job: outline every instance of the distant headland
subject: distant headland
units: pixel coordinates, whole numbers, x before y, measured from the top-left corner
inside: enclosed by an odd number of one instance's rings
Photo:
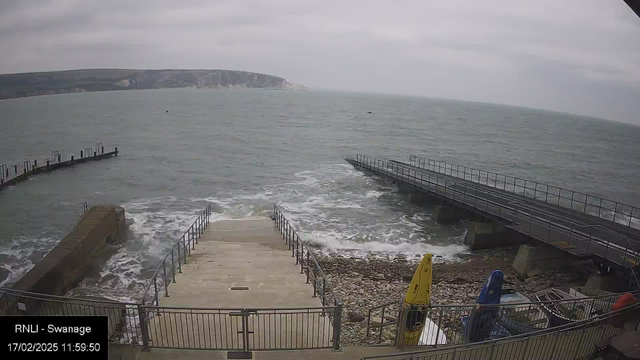
[[[281,77],[270,75],[250,72],[218,69],[210,70],[191,70],[175,69],[153,70],[119,69],[83,69],[77,70],[7,74],[0,74],[0,99],[7,99],[43,95],[85,92],[142,89],[184,88],[228,89],[235,88],[289,90],[306,90],[304,86],[290,83]]]

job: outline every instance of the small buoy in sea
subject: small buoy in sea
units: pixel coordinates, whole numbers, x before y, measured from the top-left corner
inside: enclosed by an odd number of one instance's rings
[[[168,113],[168,110],[166,110],[166,113]]]
[[[368,114],[372,114],[372,112],[370,111],[368,111]]]

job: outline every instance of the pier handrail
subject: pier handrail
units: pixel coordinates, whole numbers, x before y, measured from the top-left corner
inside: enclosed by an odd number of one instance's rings
[[[609,249],[611,237],[614,236],[626,243],[625,249],[619,248],[624,254],[624,263],[627,259],[631,259],[632,267],[625,263],[623,266],[632,268],[640,265],[640,243],[626,235],[606,227],[599,224],[594,224],[582,225],[571,219],[566,217],[562,217],[564,221],[569,223],[571,226],[565,226],[561,224],[554,224],[565,230],[570,232],[569,237],[569,246],[573,232],[584,237],[588,236],[590,240],[595,239],[593,236],[593,229],[599,229],[607,234],[607,249]],[[519,208],[529,210],[530,217],[535,211],[541,215],[544,211],[528,205],[520,204]],[[453,181],[452,185],[464,186],[466,190],[466,183],[462,183]],[[472,187],[475,191],[486,192],[482,187]],[[392,161],[401,166],[414,166],[398,162]],[[585,233],[584,229],[590,229],[589,233]],[[447,175],[449,174],[438,172],[440,174]],[[422,169],[433,171],[423,167]],[[496,186],[495,189],[502,190]],[[635,277],[635,273],[632,270],[632,273]],[[536,217],[539,221],[541,217]],[[640,283],[636,282],[640,288]],[[493,193],[494,197],[497,194]],[[485,185],[480,183],[478,185]],[[555,218],[562,218],[557,216]],[[513,194],[522,195],[517,193]]]
[[[635,229],[640,229],[640,208],[620,202],[539,182],[493,172],[444,162],[414,155],[409,155],[409,161],[411,165],[446,175],[466,180],[521,195],[526,197],[556,205],[617,223]],[[627,223],[616,222],[616,217],[628,218]],[[608,219],[606,211],[613,212],[613,217]],[[590,206],[593,212],[588,212]],[[634,227],[634,220],[638,221]]]
[[[169,297],[168,287],[171,282],[176,283],[175,274],[182,272],[182,265],[187,263],[187,257],[191,255],[191,251],[194,250],[199,238],[203,235],[205,230],[208,226],[211,217],[212,205],[208,204],[199,214],[191,225],[184,234],[180,237],[158,265],[145,288],[140,301],[142,305],[146,304],[148,293],[153,285],[153,295],[151,305],[159,306],[159,287],[164,287],[164,297]],[[158,277],[162,278],[162,283],[158,284]],[[166,263],[170,260],[170,264]],[[169,274],[166,269],[169,269]]]
[[[1,164],[0,167],[0,183],[4,183],[5,180],[9,178],[9,171],[8,167],[5,164]]]
[[[280,209],[274,203],[273,214],[273,218],[276,227],[282,235],[286,245],[288,245],[288,249],[292,251],[292,257],[296,257],[296,265],[300,265],[300,274],[306,273],[306,283],[312,282],[314,291],[313,296],[319,296],[321,299],[322,306],[326,306],[330,301],[335,306],[342,305],[342,300],[334,291],[329,280],[316,259],[308,243],[301,239],[296,231],[286,218]],[[333,301],[326,299],[328,295]]]
[[[6,187],[15,185],[19,182],[27,180],[30,176],[53,171],[62,168],[75,165],[89,161],[105,159],[114,156],[118,156],[118,149],[116,146],[114,151],[105,153],[103,147],[101,147],[102,153],[95,156],[83,156],[83,150],[80,151],[81,155],[79,159],[71,155],[69,160],[62,160],[60,153],[56,150],[51,151],[50,157],[45,158],[44,162],[38,162],[38,159],[28,160],[24,160],[21,167],[17,164],[10,166],[4,164],[0,165],[0,191]],[[92,148],[86,148],[85,150]]]
[[[60,151],[54,150],[52,151],[51,152],[51,164],[56,164],[60,162],[61,162],[61,158],[59,152]]]
[[[333,344],[335,350],[339,350],[341,345],[342,311],[343,301],[334,291],[329,280],[314,256],[308,243],[302,240],[281,211],[274,202],[272,218],[274,221],[276,229],[281,233],[285,243],[292,252],[291,256],[296,258],[296,265],[300,264],[300,274],[306,274],[306,283],[312,283],[313,289],[313,297],[320,297],[322,306],[326,309],[330,307],[329,303],[333,303],[335,309],[330,311],[322,310],[323,317],[327,314],[332,323],[333,331]],[[331,299],[326,299],[328,295]]]
[[[526,221],[530,224],[528,231],[520,231],[552,246],[577,255],[596,255],[626,268],[638,267],[640,252],[640,243],[630,239],[626,236],[611,230],[606,231],[606,238],[599,238],[593,235],[593,230],[588,234],[579,230],[583,225],[570,220],[564,220],[566,225],[557,223],[547,218],[534,215],[534,211],[524,212],[519,208],[507,205],[478,196],[477,193],[485,193],[486,189],[481,186],[453,180],[425,173],[420,172],[403,163],[372,158],[357,153],[355,162],[364,168],[376,171],[407,182],[417,187],[422,188],[446,199],[455,201],[466,207],[489,214],[493,218],[502,221],[508,219],[513,224],[517,224],[517,220]],[[568,242],[565,248],[550,242],[549,237],[552,230],[568,237]],[[578,253],[571,248],[571,239],[578,241],[588,241],[586,253]],[[534,221],[542,223],[546,233],[543,237],[533,234],[532,227]],[[592,242],[605,247],[603,255],[593,251]],[[497,193],[491,194],[509,204],[505,199],[505,195]],[[620,260],[613,256],[614,252],[608,250],[621,251]],[[621,241],[625,246],[618,245],[611,241],[612,237]],[[493,213],[488,210],[490,206],[496,208]]]

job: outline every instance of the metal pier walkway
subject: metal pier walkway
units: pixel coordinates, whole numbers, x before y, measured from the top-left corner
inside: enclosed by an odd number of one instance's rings
[[[353,165],[413,187],[418,191],[427,193],[453,205],[461,207],[504,224],[508,228],[579,257],[590,257],[607,264],[631,269],[639,264],[640,242],[640,210],[634,207],[536,182],[411,156],[409,163],[390,160],[376,159],[358,154],[355,159],[345,159]]]

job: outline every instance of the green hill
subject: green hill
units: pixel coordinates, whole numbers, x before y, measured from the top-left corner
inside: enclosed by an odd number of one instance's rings
[[[143,89],[178,88],[242,88],[265,89],[301,89],[301,86],[288,83],[284,78],[270,75],[242,71],[222,70],[145,70],[123,69],[86,69],[80,70],[9,74],[0,75],[0,99],[6,99],[42,95],[80,92]]]

